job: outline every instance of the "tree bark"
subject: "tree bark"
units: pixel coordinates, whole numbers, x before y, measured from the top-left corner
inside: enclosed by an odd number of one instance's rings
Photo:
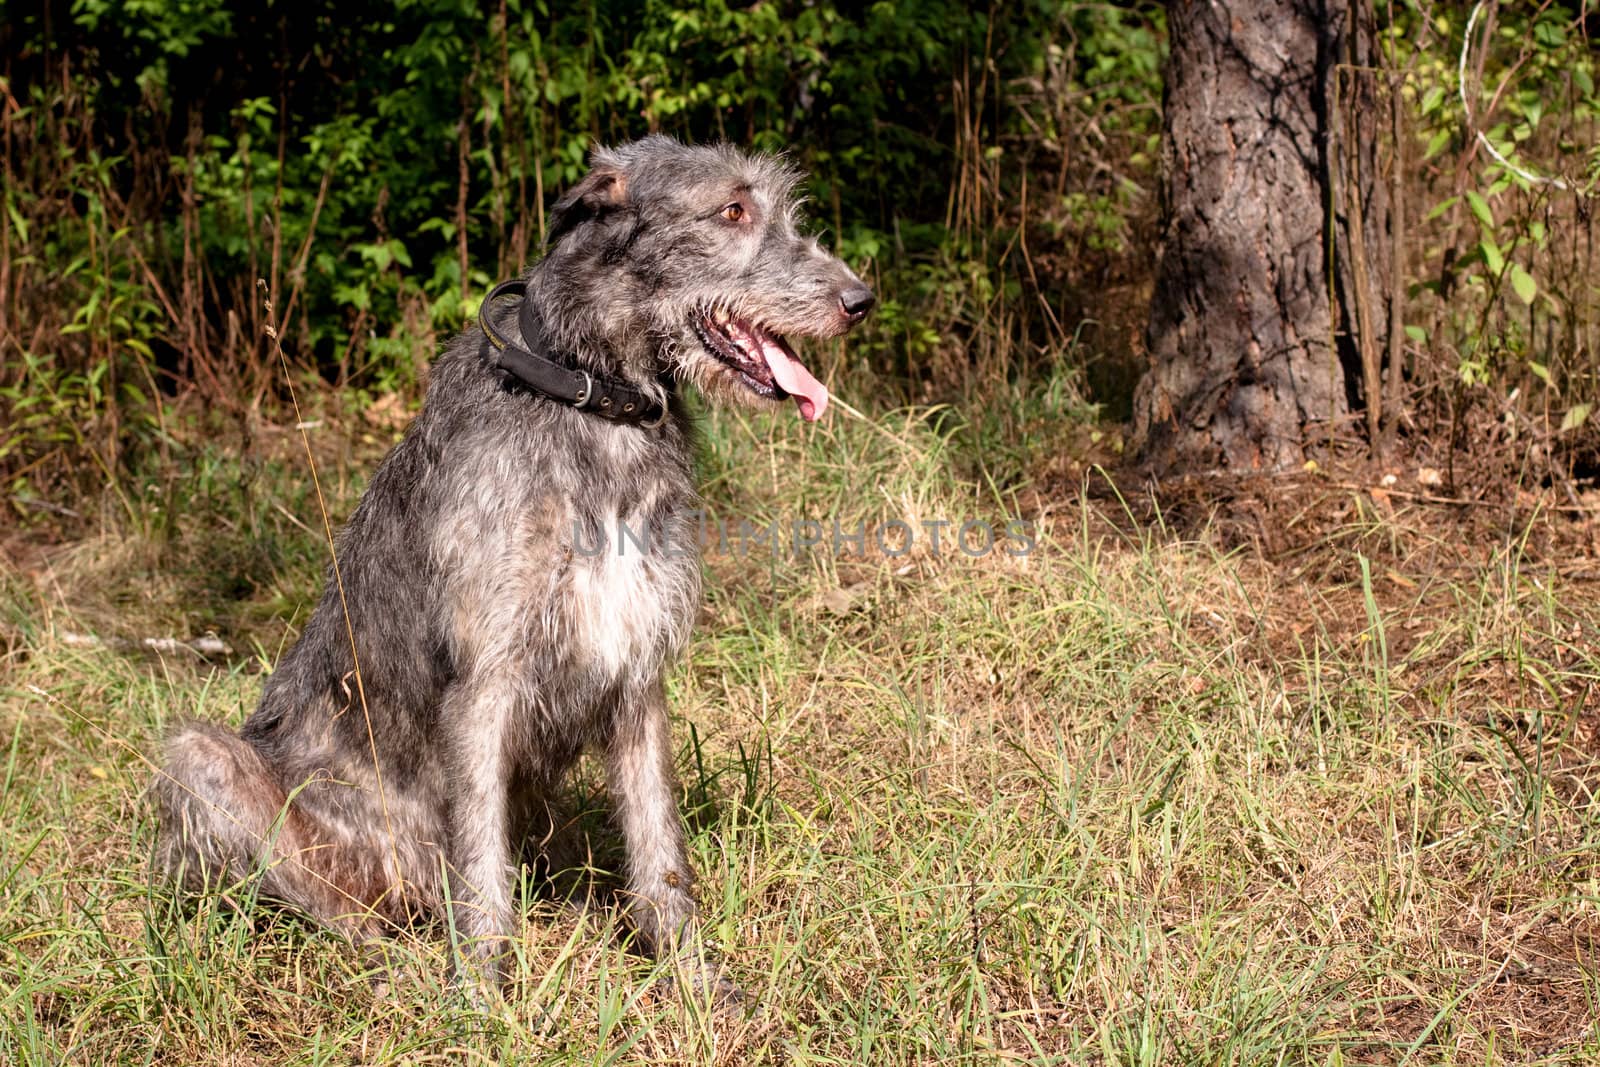
[[[1367,0],[1168,0],[1170,55],[1164,103],[1162,247],[1147,335],[1151,365],[1135,396],[1134,442],[1143,461],[1160,471],[1215,468],[1272,470],[1301,465],[1332,438],[1351,411],[1371,398],[1374,429],[1382,389],[1374,388],[1388,340],[1388,193],[1377,172],[1373,10]]]

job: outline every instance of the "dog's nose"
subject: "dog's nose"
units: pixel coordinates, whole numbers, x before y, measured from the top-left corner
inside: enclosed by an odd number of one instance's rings
[[[859,320],[875,305],[876,299],[872,291],[864,285],[858,283],[844,290],[840,296],[840,305],[845,315],[852,320]]]

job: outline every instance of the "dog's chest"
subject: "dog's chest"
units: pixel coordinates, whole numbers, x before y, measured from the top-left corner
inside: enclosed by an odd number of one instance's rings
[[[651,678],[685,645],[697,610],[700,590],[698,555],[691,536],[675,526],[651,525],[612,514],[585,529],[574,528],[563,587],[558,595],[571,662],[582,664],[604,680],[619,680],[628,673]]]

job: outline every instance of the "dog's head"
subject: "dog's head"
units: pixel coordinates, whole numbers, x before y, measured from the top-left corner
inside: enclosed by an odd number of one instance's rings
[[[648,378],[667,371],[713,398],[773,403],[793,398],[803,419],[816,421],[828,405],[828,390],[800,361],[787,338],[839,336],[861,321],[876,301],[871,291],[845,264],[796,228],[798,173],[781,160],[724,147],[685,146],[661,135],[613,148],[595,148],[589,173],[555,205],[547,238],[548,253],[537,274],[543,298],[560,304],[560,319],[575,325],[578,341],[605,348],[630,375]]]

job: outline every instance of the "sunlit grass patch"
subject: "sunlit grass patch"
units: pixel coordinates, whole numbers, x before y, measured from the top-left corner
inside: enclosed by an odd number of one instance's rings
[[[1353,508],[1310,549],[1276,561],[1076,491],[1034,486],[1035,514],[983,475],[978,432],[942,412],[914,409],[806,428],[798,420],[717,412],[703,433],[708,511],[733,519],[864,523],[1031,519],[1034,544],[1024,553],[816,545],[706,554],[707,605],[686,662],[671,678],[682,786],[707,931],[762,1015],[711,1019],[656,992],[662,968],[635,952],[610,906],[531,900],[508,1003],[486,1015],[456,995],[443,936],[426,931],[364,954],[275,910],[178,904],[145,873],[152,828],[141,795],[162,724],[190,714],[239,723],[318,580],[321,556],[300,473],[289,462],[255,482],[250,504],[187,511],[165,532],[86,542],[7,571],[0,725],[0,1063],[406,1063],[433,1060],[550,1063],[1584,1063],[1595,1057],[1597,895],[1595,652],[1600,613],[1585,575],[1513,538],[1463,554],[1432,527]],[[87,648],[69,633],[183,633],[205,617],[235,649],[219,659],[113,643]],[[601,869],[616,859],[601,775],[585,764],[574,782]],[[223,576],[163,584],[170,571],[235,568],[242,552],[265,552],[264,580],[229,590]],[[351,506],[362,479],[358,460],[329,480],[336,517]]]

